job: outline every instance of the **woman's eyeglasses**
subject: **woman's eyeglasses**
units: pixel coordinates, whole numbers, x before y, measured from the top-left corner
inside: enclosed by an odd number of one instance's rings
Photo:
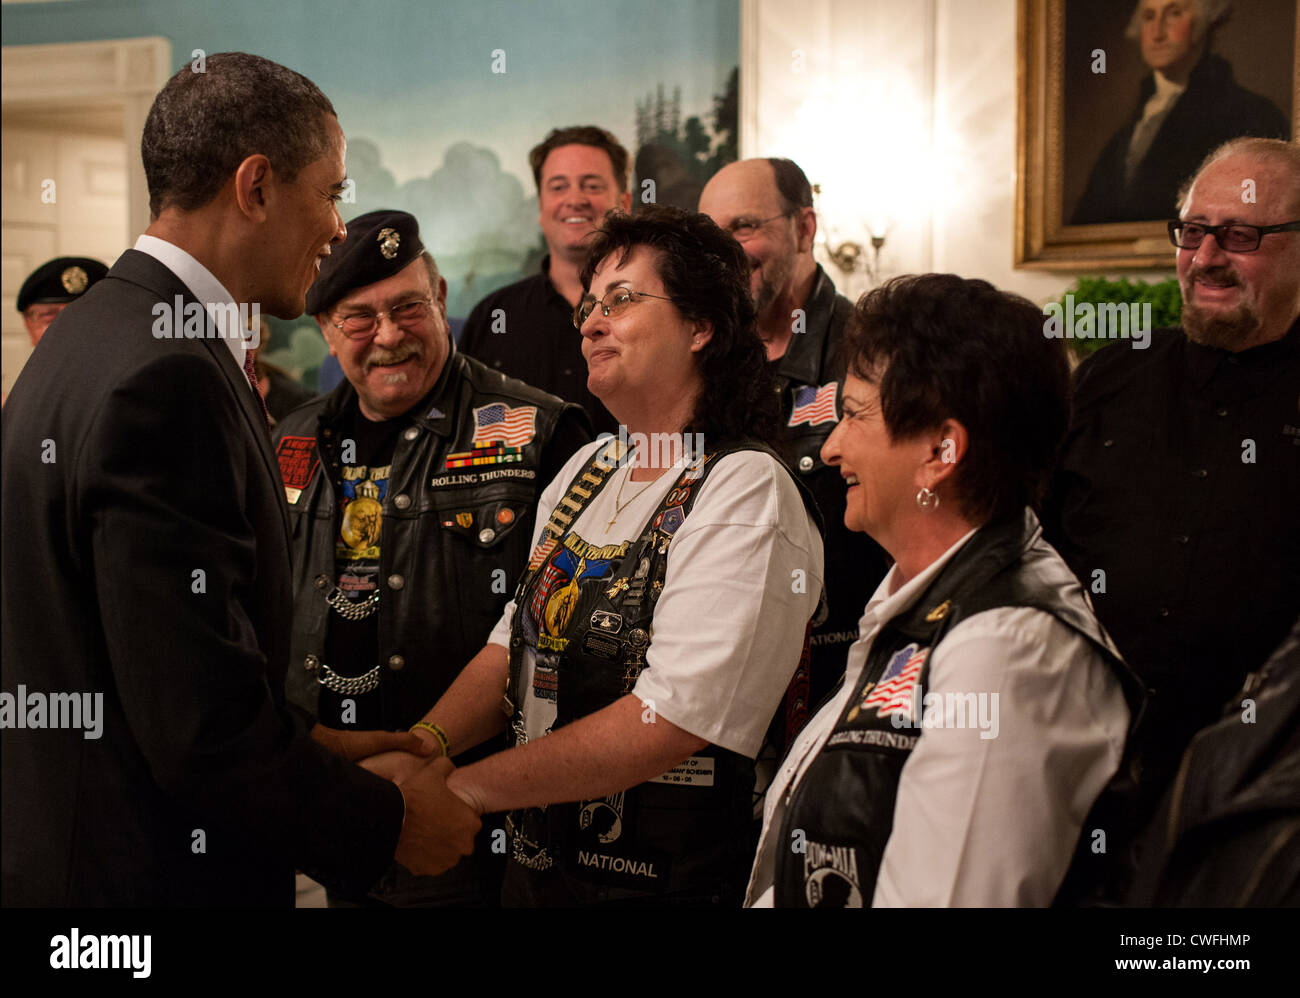
[[[634,291],[627,288],[617,288],[608,292],[601,300],[589,295],[579,302],[574,311],[573,321],[575,328],[580,331],[585,321],[597,307],[601,308],[603,315],[607,317],[620,313],[631,303],[639,298],[653,298],[672,302],[672,298]]]

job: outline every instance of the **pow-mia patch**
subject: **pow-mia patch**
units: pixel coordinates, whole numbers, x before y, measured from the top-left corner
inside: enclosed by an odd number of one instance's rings
[[[601,881],[616,885],[653,891],[663,889],[670,880],[671,858],[659,851],[630,854],[624,851],[636,844],[634,836],[628,836],[632,843],[622,839],[625,832],[632,828],[624,824],[625,793],[621,792],[604,798],[579,802],[577,827],[575,831],[576,859],[572,874],[580,879]]]
[[[849,845],[825,844],[808,840],[805,845],[803,874],[806,900],[810,908],[863,908],[865,903],[859,880],[856,848]]]
[[[276,454],[287,498],[290,503],[297,502],[303,489],[310,483],[319,464],[315,438],[304,436],[286,436],[279,441]]]

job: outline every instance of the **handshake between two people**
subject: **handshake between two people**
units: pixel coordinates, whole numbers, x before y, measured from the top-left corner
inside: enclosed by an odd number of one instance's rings
[[[431,876],[444,872],[473,851],[474,838],[481,826],[481,809],[467,796],[463,798],[448,787],[447,780],[455,768],[434,741],[409,732],[365,731],[343,731],[316,724],[311,731],[313,739],[335,754],[395,783],[404,796],[405,817],[394,860],[416,875]]]

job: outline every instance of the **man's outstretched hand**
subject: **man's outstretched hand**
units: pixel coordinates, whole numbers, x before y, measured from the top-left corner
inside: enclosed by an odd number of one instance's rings
[[[409,732],[391,732],[379,730],[347,731],[326,727],[318,723],[311,728],[311,737],[334,754],[348,761],[356,762],[379,753],[397,752],[414,754],[426,760],[433,753],[428,740]]]
[[[434,757],[441,757],[435,750],[429,749],[423,754],[417,755],[407,751],[387,751],[359,760],[358,764],[373,773],[400,784],[431,763]]]
[[[403,778],[395,781],[403,794],[406,810],[404,823],[394,859],[416,875],[437,875],[454,866],[460,858],[471,854],[475,835],[481,826],[478,816],[456,795],[446,788],[446,778],[455,768],[449,760],[440,757],[427,764],[423,764]]]

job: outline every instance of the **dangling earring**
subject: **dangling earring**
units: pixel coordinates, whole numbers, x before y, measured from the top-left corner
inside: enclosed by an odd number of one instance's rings
[[[931,490],[927,487],[922,487],[916,496],[916,503],[921,510],[928,511],[932,511],[938,508],[940,500],[939,495]]]

